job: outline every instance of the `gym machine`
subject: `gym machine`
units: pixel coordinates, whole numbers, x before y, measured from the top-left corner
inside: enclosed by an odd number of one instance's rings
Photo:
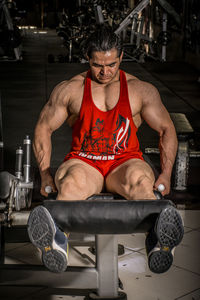
[[[178,140],[178,149],[175,164],[175,178],[173,188],[176,191],[186,191],[188,186],[188,180],[189,166],[190,158],[199,158],[200,156],[200,151],[191,150],[189,147],[189,142],[192,137],[193,137],[194,131],[192,127],[185,114],[179,113],[170,113],[170,115],[175,127]],[[155,148],[146,148],[145,151],[146,154],[159,154],[159,149]]]
[[[2,58],[2,60],[15,60],[17,61],[22,59],[22,55],[20,46],[21,42],[21,34],[18,27],[14,24],[9,11],[8,4],[6,0],[0,0],[0,51],[0,55]]]
[[[65,272],[57,274],[50,272],[42,265],[10,264],[5,264],[3,247],[5,242],[3,233],[5,227],[9,227],[14,230],[17,227],[26,227],[28,218],[31,210],[32,200],[33,181],[30,174],[31,164],[31,140],[27,135],[24,140],[24,150],[20,146],[16,151],[16,155],[15,176],[5,171],[0,173],[0,238],[1,242],[0,247],[0,285],[4,286],[8,285],[14,280],[16,286],[25,285],[45,286],[53,290],[58,294],[69,294],[69,289],[76,289],[81,294],[84,289],[85,300],[127,300],[127,294],[118,290],[123,286],[118,276],[118,251],[117,234],[145,233],[151,230],[154,225],[159,214],[164,209],[174,205],[170,200],[161,199],[157,201],[153,200],[128,201],[123,199],[117,199],[111,194],[102,194],[94,195],[85,201],[58,201],[50,199],[43,201],[43,205],[49,210],[57,225],[65,231],[71,233],[69,243],[76,244],[94,245],[95,249],[95,259],[94,266],[90,267],[81,267],[69,266]]]
[[[154,60],[166,61],[166,47],[170,40],[170,35],[167,29],[167,14],[171,15],[175,21],[178,26],[181,22],[179,16],[170,4],[165,0],[157,0],[159,4],[163,10],[162,25],[162,30],[158,36],[156,41],[153,36],[152,15],[151,17],[152,10],[151,8],[152,4],[152,0],[141,0],[138,4],[126,17],[115,31],[116,35],[121,35],[124,42],[127,41],[127,28],[131,23],[130,38],[129,42],[124,44],[126,61],[134,61],[143,62],[145,55],[150,57]],[[157,42],[162,45],[161,56],[156,53],[154,49]],[[149,11],[146,21],[144,16],[142,13],[143,10],[147,9],[148,7]],[[146,45],[146,47],[143,46]],[[139,56],[139,58],[136,57]]]
[[[28,135],[24,139],[23,145],[24,143],[24,150],[20,146],[16,151],[15,176],[5,171],[0,172],[0,180],[1,184],[0,195],[1,202],[0,203],[0,211],[5,210],[5,212],[0,214],[0,222],[6,222],[6,224],[12,223],[13,211],[19,212],[23,209],[30,208],[32,199],[33,182],[30,177],[31,165],[31,141]],[[22,163],[23,165],[23,171],[22,168]]]

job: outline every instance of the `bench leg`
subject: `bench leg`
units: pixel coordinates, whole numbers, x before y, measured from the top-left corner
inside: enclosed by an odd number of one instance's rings
[[[94,299],[104,300],[110,299],[114,299],[118,300],[122,299],[126,300],[127,298],[126,294],[117,292],[119,288],[118,269],[118,240],[116,235],[96,235],[96,266],[98,274],[98,283],[97,294],[92,293],[88,295],[85,299],[91,300]]]

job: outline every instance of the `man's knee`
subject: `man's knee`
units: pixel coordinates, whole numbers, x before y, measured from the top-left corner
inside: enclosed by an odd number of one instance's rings
[[[65,174],[57,174],[55,179],[57,188],[58,190],[58,194],[61,195],[57,198],[63,197],[61,198],[65,197],[65,199],[70,199],[74,196],[79,197],[79,199],[74,199],[76,200],[80,200],[85,199],[86,196],[87,198],[87,188],[88,186],[87,181],[87,177],[84,170],[80,167],[76,167],[76,170],[72,167],[67,170]]]
[[[76,180],[69,175],[69,176],[62,178],[64,179],[59,180],[58,185],[58,190],[60,194],[68,196],[69,195],[75,194],[79,194],[81,198],[81,194],[83,194],[84,188],[87,186],[85,185],[81,185],[81,183]],[[80,200],[78,199],[77,199],[75,200]]]
[[[127,199],[132,199],[134,200],[139,199],[152,198],[153,196],[153,190],[154,180],[155,180],[153,175],[147,173],[142,170],[133,170],[129,175],[129,177],[124,179],[126,180],[124,187],[125,185],[125,190],[127,195]]]

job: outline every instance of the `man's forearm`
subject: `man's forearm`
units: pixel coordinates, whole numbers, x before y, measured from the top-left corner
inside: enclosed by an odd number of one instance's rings
[[[159,146],[160,152],[160,157],[161,169],[162,173],[166,174],[167,176],[171,177],[171,175],[172,171],[176,156],[178,144],[176,134],[175,129],[170,129],[172,130],[167,129],[169,130],[165,130],[160,136]]]
[[[36,159],[39,169],[41,176],[45,175],[46,173],[50,173],[49,169],[50,169],[51,149],[52,149],[51,140],[51,133],[45,130],[39,128],[35,130],[35,134],[33,144],[33,148]]]

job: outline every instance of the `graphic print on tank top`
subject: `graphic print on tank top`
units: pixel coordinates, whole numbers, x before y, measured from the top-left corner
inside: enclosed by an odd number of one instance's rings
[[[106,130],[104,130],[104,120],[100,120],[100,118],[97,118],[94,128],[93,126],[90,131],[86,131],[84,135],[83,144],[82,142],[81,151],[83,152],[87,152],[89,148],[94,153],[99,153],[99,155],[116,154],[120,154],[125,151],[128,147],[128,145],[129,139],[131,134],[130,121],[127,117],[126,120],[124,117],[119,114],[116,124],[116,127],[112,134]]]
[[[126,77],[125,73],[120,69],[120,93],[118,101],[112,109],[107,111],[101,111],[93,102],[91,90],[91,81],[90,72],[88,72],[85,82],[84,93],[79,117],[73,127],[71,151],[75,151],[80,156],[94,160],[114,160],[116,155],[119,155],[129,153],[134,153],[140,156],[142,155],[136,133],[137,133],[137,128],[133,121],[131,109],[129,101]]]

